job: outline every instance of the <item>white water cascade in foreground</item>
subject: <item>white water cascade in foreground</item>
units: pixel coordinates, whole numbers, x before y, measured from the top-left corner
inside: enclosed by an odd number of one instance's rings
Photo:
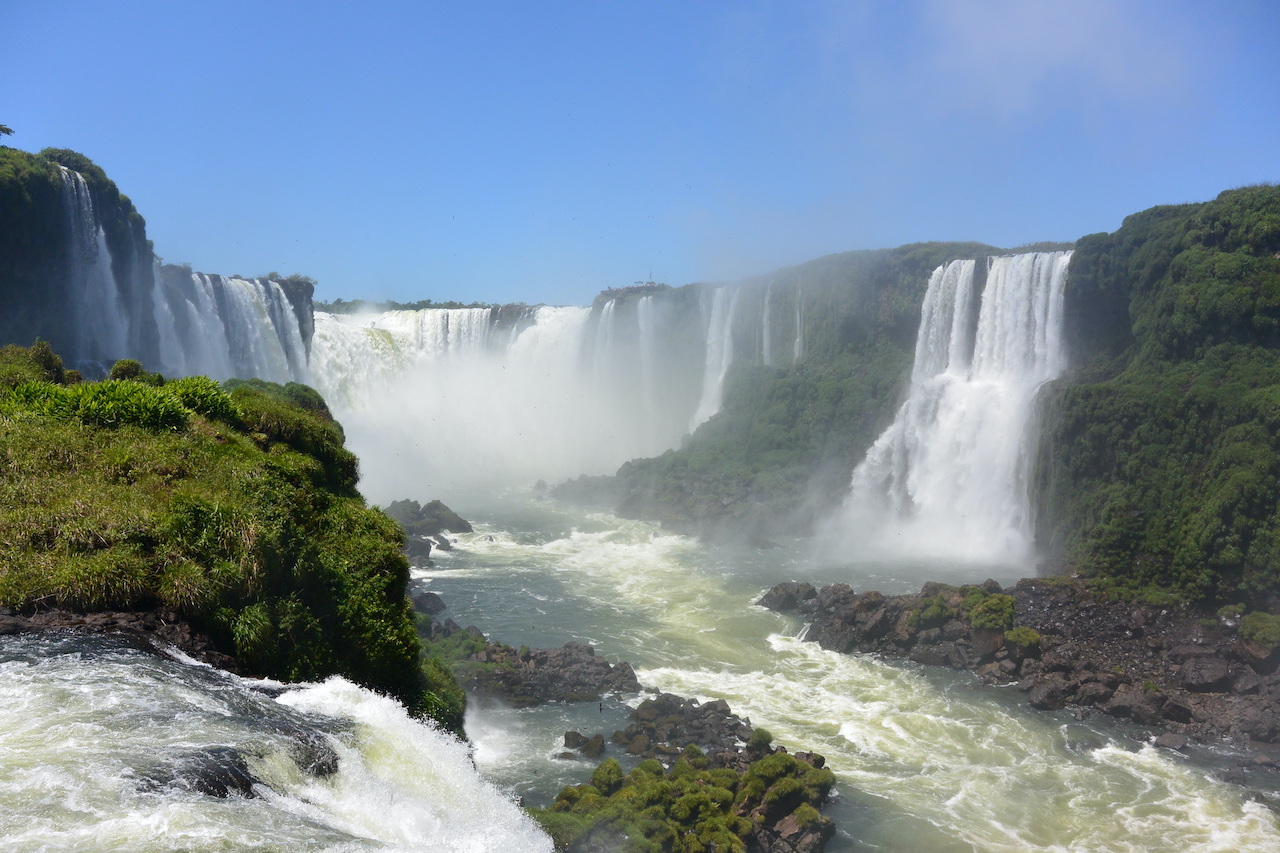
[[[877,440],[853,473],[851,493],[834,521],[843,533],[844,547],[873,558],[952,558],[997,563],[1022,563],[1034,555],[1028,492],[1029,469],[1036,435],[1034,401],[1041,386],[1059,375],[1066,365],[1062,337],[1062,298],[1070,252],[1020,254],[989,259],[985,286],[979,294],[975,261],[954,261],[938,268],[932,275],[923,305],[909,394],[892,424]]]
[[[4,638],[0,652],[0,828],[0,851],[120,851],[124,853],[231,850],[417,853],[424,851],[483,853],[495,850],[550,851],[551,844],[511,800],[477,775],[465,743],[410,718],[398,703],[338,678],[280,692],[281,685],[244,679],[200,665],[168,660],[122,639],[49,634]],[[251,794],[220,797],[201,791],[201,779],[237,763],[256,779]]]

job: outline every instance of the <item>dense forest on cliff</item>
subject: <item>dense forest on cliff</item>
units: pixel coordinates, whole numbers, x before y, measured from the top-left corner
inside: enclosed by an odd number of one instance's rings
[[[1127,595],[1158,589],[1181,597],[1275,605],[1280,583],[1280,187],[1256,186],[1228,191],[1208,203],[1158,207],[1128,217],[1117,232],[1081,238],[1069,271],[1066,311],[1075,367],[1045,394],[1037,489],[1038,541],[1062,563],[1097,577],[1105,587]]]
[[[357,464],[321,397],[308,387],[252,381],[229,383],[229,391],[203,376],[166,382],[132,362],[119,362],[108,380],[82,383],[43,342],[29,349],[11,346],[0,349],[0,604],[22,612],[55,607],[82,612],[168,608],[207,633],[248,672],[293,680],[316,680],[336,673],[392,696],[461,733],[462,696],[440,665],[419,662],[420,648],[406,591],[409,567],[401,553],[404,533],[385,513],[367,508],[357,489]]]

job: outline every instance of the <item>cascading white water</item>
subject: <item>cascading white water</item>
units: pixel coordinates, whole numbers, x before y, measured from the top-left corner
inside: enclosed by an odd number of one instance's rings
[[[606,299],[599,308],[542,306],[525,310],[506,332],[513,316],[504,309],[431,309],[356,316],[317,313],[310,359],[312,382],[335,409],[360,457],[366,493],[378,500],[432,493],[460,485],[485,486],[553,482],[584,474],[611,473],[629,459],[658,454],[679,443],[699,392],[682,351],[672,352],[662,319],[668,315],[653,294]],[[736,299],[731,288],[721,288],[721,311],[707,334],[718,343],[708,382],[719,387],[733,355],[727,337]],[[709,417],[719,406],[719,392],[704,391],[701,404]]]
[[[256,690],[261,683],[140,650],[131,642],[97,636],[53,635],[5,637],[0,647],[0,802],[0,851],[66,850],[129,851],[216,850],[335,851],[430,851],[551,850],[550,842],[511,801],[478,776],[465,743],[411,718],[399,704],[341,679],[291,688],[274,700]],[[213,768],[232,766],[235,759],[256,779],[251,796],[216,797],[198,782]],[[283,686],[267,683],[275,695]]]
[[[409,494],[442,494],[448,487],[563,479],[584,472],[608,472],[627,459],[645,425],[634,416],[637,395],[629,394],[633,409],[620,410],[616,394],[602,393],[582,356],[589,328],[590,308],[540,307],[532,311],[532,320],[508,339],[494,339],[490,309],[437,309],[360,317],[341,317],[317,312],[311,362],[314,384],[337,410],[354,447],[359,448],[366,491],[378,499],[393,499]],[[603,346],[597,334],[592,350]]]
[[[611,298],[603,305],[596,325],[593,363],[593,370],[595,378],[598,384],[607,383],[611,380],[609,369],[613,347],[615,300]]]
[[[690,433],[720,410],[724,380],[733,362],[735,354],[732,337],[732,331],[740,290],[735,288],[721,287],[714,291],[706,329],[706,356],[701,396],[689,427]]]
[[[306,357],[297,320],[280,285],[272,280],[223,279],[222,284],[226,313],[224,323],[232,364],[245,375],[276,381],[305,378],[306,372]]]
[[[78,332],[76,352],[67,354],[84,369],[101,368],[128,356],[128,335],[129,323],[115,278],[105,233],[97,220],[89,188],[81,174],[60,166],[63,189],[63,201],[71,234],[69,274],[69,292],[77,294],[72,306]]]
[[[279,382],[308,381],[307,348],[297,313],[280,283],[264,279],[245,279],[193,273],[168,284],[158,272],[152,297],[161,359],[158,369],[171,376],[201,374],[217,379],[254,377]]]
[[[1028,496],[1029,454],[1034,442],[1034,398],[1042,385],[1060,374],[1066,364],[1062,340],[1062,293],[1071,252],[1021,254],[991,259],[982,295],[975,293],[975,262],[957,260],[935,270],[923,304],[910,391],[893,424],[882,434],[853,473],[850,495],[833,521],[840,530],[842,556],[927,558],[946,557],[997,563],[1023,563],[1035,556]],[[972,307],[981,299],[975,327]]]

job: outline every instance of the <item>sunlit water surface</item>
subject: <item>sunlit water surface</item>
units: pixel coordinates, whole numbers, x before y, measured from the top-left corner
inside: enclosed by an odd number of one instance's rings
[[[804,578],[818,585],[836,580],[889,593],[916,590],[925,579],[1011,582],[1018,572],[1010,567],[921,565],[817,566],[805,562],[798,546],[767,551],[707,549],[689,538],[665,534],[653,525],[571,509],[532,494],[510,494],[505,500],[450,498],[455,509],[477,521],[475,533],[457,536],[457,550],[436,553],[434,566],[414,569],[414,576],[444,597],[450,617],[511,645],[556,646],[571,640],[593,643],[607,658],[632,661],[644,686],[704,699],[721,698],[788,747],[818,750],[837,774],[839,800],[827,810],[841,828],[830,850],[968,851],[1280,851],[1280,821],[1266,798],[1215,780],[1206,765],[1148,745],[1136,730],[1030,710],[1020,691],[982,686],[969,675],[885,662],[870,656],[833,654],[797,638],[801,624],[753,604],[775,581]],[[560,758],[565,730],[609,734],[625,725],[627,712],[640,696],[613,701],[522,710],[475,708],[467,720],[480,768],[494,783],[535,803],[546,803],[562,785],[584,781],[591,763]]]

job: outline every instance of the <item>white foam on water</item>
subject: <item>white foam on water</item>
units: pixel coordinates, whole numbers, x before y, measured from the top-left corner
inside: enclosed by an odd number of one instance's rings
[[[192,850],[425,851],[550,850],[550,843],[513,803],[478,777],[464,743],[409,718],[398,704],[339,679],[290,691],[277,702],[249,689],[250,683],[221,672],[172,662],[105,639],[3,637],[0,654],[0,803],[0,851],[153,851]],[[185,759],[233,748],[261,781],[253,798],[207,796],[180,782]],[[293,761],[291,730],[327,740],[340,756],[338,770],[327,778],[308,775]]]
[[[1103,738],[1103,747],[1082,754],[1072,748],[1055,718],[992,699],[992,690],[970,687],[964,676],[929,678],[921,671],[892,666],[869,656],[836,654],[795,638],[773,635],[769,641],[778,658],[769,670],[741,672],[731,667],[643,669],[638,674],[643,682],[677,694],[727,699],[736,712],[769,729],[780,743],[821,752],[842,783],[886,797],[906,812],[924,817],[934,826],[982,851],[1260,851],[1280,849],[1280,821],[1239,792],[1148,746],[1131,750]]]
[[[479,524],[427,573],[443,582],[456,572],[479,597],[473,606],[493,605],[516,628],[522,615],[558,606],[579,637],[599,637],[604,655],[636,664],[642,685],[706,700],[725,698],[735,712],[772,731],[779,742],[825,755],[846,797],[865,796],[892,806],[878,840],[896,850],[1091,851],[1280,850],[1280,823],[1272,812],[1171,754],[1119,744],[1105,731],[1027,708],[1023,693],[986,688],[967,675],[891,664],[871,656],[835,654],[791,635],[796,623],[752,605],[761,590],[746,567],[709,552],[696,541],[605,514],[566,514],[531,527]],[[469,717],[478,739],[480,768],[507,783],[565,771],[566,762],[549,758],[567,726],[510,711]],[[624,727],[599,721],[581,729],[584,734]],[[606,604],[590,609],[572,604],[578,599]],[[861,805],[840,812],[856,822]],[[491,624],[473,610],[467,621]],[[846,827],[856,841],[860,828],[853,821]],[[525,642],[495,631],[500,642]],[[529,600],[527,590],[539,590],[539,600]]]
[[[335,677],[321,684],[286,693],[279,701],[293,708],[355,721],[354,742],[340,744],[341,771],[331,779],[314,780],[291,795],[297,800],[321,808],[333,823],[353,834],[413,850],[427,842],[432,850],[482,853],[494,850],[551,850],[550,841],[510,799],[475,773],[469,747],[448,734],[409,718],[400,704]]]

